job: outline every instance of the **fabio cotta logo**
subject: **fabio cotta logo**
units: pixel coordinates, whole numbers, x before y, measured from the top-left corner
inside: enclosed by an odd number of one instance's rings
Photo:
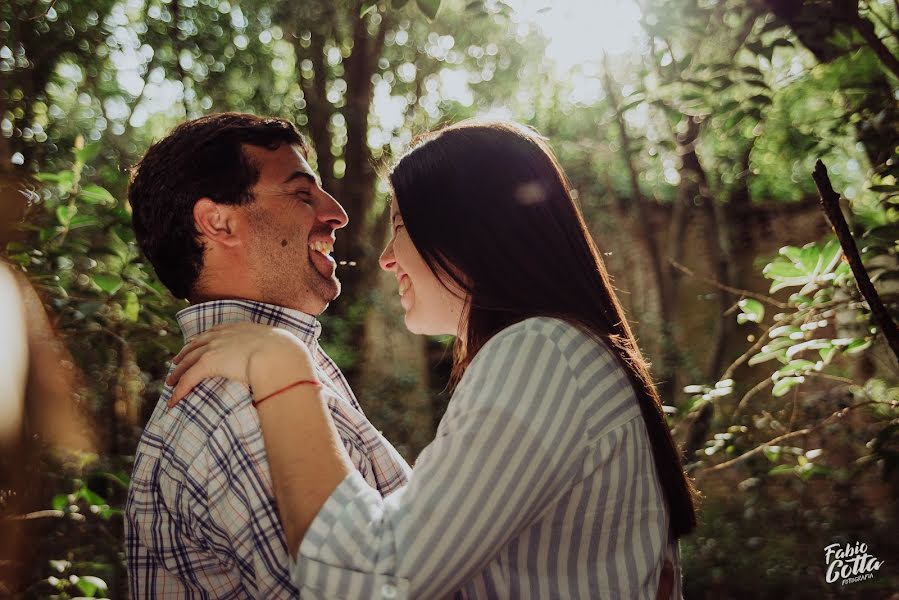
[[[847,543],[844,545],[837,543],[826,546],[825,551],[826,575],[826,581],[831,584],[841,581],[841,585],[846,585],[874,578],[874,572],[879,570],[885,561],[878,560],[874,555],[868,553],[868,545],[859,541],[852,544]]]

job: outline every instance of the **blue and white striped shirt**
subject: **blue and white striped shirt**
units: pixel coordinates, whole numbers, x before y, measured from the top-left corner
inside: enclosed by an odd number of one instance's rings
[[[669,538],[669,515],[642,415],[632,385],[610,349],[564,321],[543,317],[524,320],[499,332],[477,354],[463,377],[438,428],[436,439],[421,453],[408,484],[384,499],[355,472],[346,478],[324,504],[300,545],[293,576],[303,598],[376,599],[434,598],[571,599],[654,599],[665,557],[675,565],[675,589],[671,599],[682,598],[678,543]]]
[[[135,600],[145,598],[296,598],[298,591],[291,581],[287,545],[278,518],[259,421],[248,387],[220,377],[202,381],[172,410],[164,406],[172,391],[167,385],[138,445],[126,509],[126,545],[131,597]],[[289,330],[308,346],[316,364],[316,373],[340,436],[360,477],[359,481],[379,496],[391,493],[406,483],[410,467],[365,417],[341,371],[317,344],[322,325],[313,317],[295,310],[267,304],[240,300],[221,300],[197,304],[178,313],[177,317],[186,341],[219,323],[251,321]]]

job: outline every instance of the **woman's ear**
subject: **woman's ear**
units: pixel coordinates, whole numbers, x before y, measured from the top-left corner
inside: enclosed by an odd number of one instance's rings
[[[242,243],[237,233],[238,220],[235,206],[218,204],[209,198],[203,197],[196,202],[193,209],[194,222],[197,229],[203,237],[211,243],[218,244],[231,248]]]

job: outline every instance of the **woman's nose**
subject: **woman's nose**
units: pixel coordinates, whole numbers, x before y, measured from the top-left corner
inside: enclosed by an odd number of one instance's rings
[[[393,241],[391,240],[386,246],[379,259],[379,263],[382,269],[386,271],[394,271],[396,267],[396,262],[393,250]]]

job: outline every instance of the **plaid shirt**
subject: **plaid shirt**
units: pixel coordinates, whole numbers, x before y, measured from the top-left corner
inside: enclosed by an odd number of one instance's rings
[[[290,578],[288,549],[278,517],[259,421],[247,386],[222,378],[210,378],[198,385],[172,410],[164,406],[173,388],[166,386],[138,444],[126,509],[126,543],[131,598],[296,598],[300,594]],[[322,325],[314,318],[298,311],[252,301],[221,300],[197,304],[179,312],[177,317],[186,341],[219,323],[251,321],[290,330],[310,348],[335,424],[352,460],[364,480],[384,497],[406,484],[410,467],[365,417],[341,371],[317,344]]]

